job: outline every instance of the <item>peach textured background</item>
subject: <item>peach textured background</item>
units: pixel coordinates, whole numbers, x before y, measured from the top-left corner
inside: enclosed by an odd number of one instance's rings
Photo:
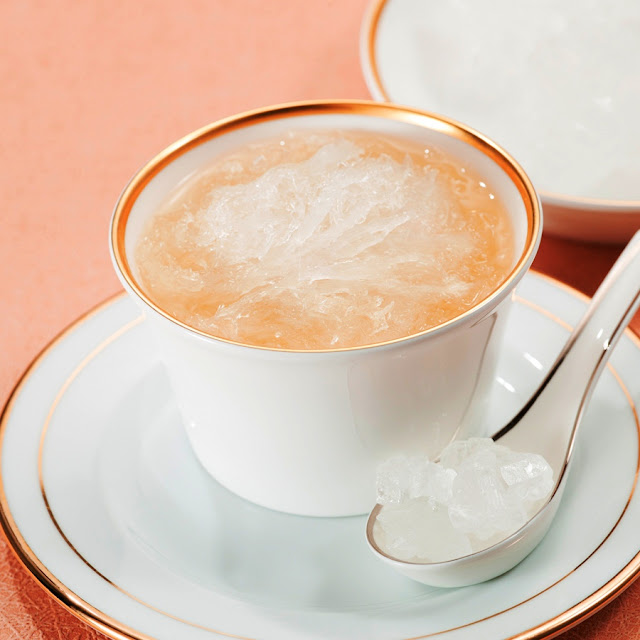
[[[119,289],[107,251],[107,229],[112,207],[124,184],[139,166],[175,139],[215,119],[248,109],[291,100],[340,97],[368,98],[359,66],[358,51],[359,26],[368,0],[273,0],[266,2],[247,0],[136,0],[56,0],[4,0],[0,5],[0,122],[0,193],[2,197],[0,236],[0,402],[4,402],[18,377],[42,346],[80,314]],[[0,538],[0,639],[47,639],[86,640],[104,637],[75,619],[38,587]],[[588,245],[545,237],[534,267],[591,294],[620,251],[619,247]],[[636,583],[605,609],[563,635],[566,640],[640,638],[640,582]]]

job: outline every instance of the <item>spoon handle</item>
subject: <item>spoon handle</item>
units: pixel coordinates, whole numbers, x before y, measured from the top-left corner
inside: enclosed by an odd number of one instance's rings
[[[599,287],[584,315],[573,331],[545,379],[519,413],[492,438],[516,450],[531,447],[532,442],[539,442],[543,450],[538,451],[547,459],[557,474],[571,455],[577,428],[596,383],[606,364],[612,350],[640,305],[640,230],[629,242]]]

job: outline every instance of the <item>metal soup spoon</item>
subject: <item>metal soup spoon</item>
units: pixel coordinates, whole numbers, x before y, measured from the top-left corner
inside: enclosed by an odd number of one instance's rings
[[[501,541],[483,550],[446,561],[419,563],[397,560],[383,552],[374,540],[374,522],[383,506],[378,504],[370,514],[366,529],[367,541],[374,554],[401,573],[419,582],[440,587],[464,586],[488,580],[509,570],[522,560],[536,547],[548,530],[556,513],[566,484],[577,432],[592,392],[608,360],[612,350],[640,304],[640,230],[626,247],[598,289],[581,320],[575,328],[549,372],[532,396],[510,422],[495,433],[491,438],[515,451],[538,453],[544,456],[554,471],[555,484],[547,500],[533,517],[518,530]]]

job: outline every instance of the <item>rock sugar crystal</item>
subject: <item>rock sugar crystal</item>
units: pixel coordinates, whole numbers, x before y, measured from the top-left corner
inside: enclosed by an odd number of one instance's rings
[[[383,505],[374,524],[373,536],[381,550],[396,559],[413,562],[436,562],[456,558],[484,549],[514,533],[530,519],[546,501],[554,485],[552,469],[543,457],[537,454],[515,452],[486,438],[473,438],[463,441],[455,441],[444,450],[437,463],[422,457],[394,456],[379,466],[377,480],[378,502]]]

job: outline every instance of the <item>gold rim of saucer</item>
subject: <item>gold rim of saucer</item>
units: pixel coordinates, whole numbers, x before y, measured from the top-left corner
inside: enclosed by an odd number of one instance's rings
[[[187,135],[159,153],[136,173],[124,190],[116,205],[111,222],[110,239],[115,264],[127,286],[151,309],[173,323],[199,336],[237,346],[275,352],[316,353],[348,352],[399,343],[439,331],[463,320],[500,297],[515,279],[522,276],[531,263],[541,237],[541,210],[537,194],[529,178],[515,160],[498,145],[473,129],[448,118],[409,107],[364,100],[326,100],[288,103],[250,111],[214,122]],[[479,150],[498,165],[507,175],[518,190],[527,214],[527,235],[524,248],[516,264],[507,277],[491,294],[463,313],[445,322],[418,333],[391,340],[352,347],[321,349],[291,349],[259,346],[216,336],[191,326],[174,317],[151,300],[138,284],[133,274],[125,252],[125,236],[128,219],[134,204],[143,190],[158,173],[176,159],[202,143],[236,130],[257,124],[288,117],[307,115],[357,115],[391,119],[449,135]]]
[[[153,640],[150,636],[142,634],[88,603],[52,573],[28,544],[14,519],[5,491],[2,474],[0,474],[0,527],[16,556],[36,581],[64,607],[85,623],[110,637],[122,640]],[[640,553],[638,553],[614,576],[590,594],[561,613],[513,636],[511,640],[530,640],[547,638],[580,622],[615,598],[638,577],[640,570]],[[35,356],[14,387],[4,407],[0,407],[0,453],[6,452],[6,435],[16,402],[25,387],[51,352],[76,330],[125,294],[122,292],[111,297],[85,313],[64,329]],[[553,588],[588,562],[616,530],[629,506],[637,486],[640,466],[636,465],[635,479],[624,508],[614,526],[591,554],[561,578],[518,604],[460,627],[414,637],[410,640],[439,636],[458,629],[465,628],[514,610]],[[57,395],[58,402],[68,388],[71,381],[94,357],[116,339],[112,333],[96,345],[79,363],[69,377],[65,379]],[[636,406],[621,377],[609,362],[608,367],[625,395],[640,438],[640,421]],[[572,327],[549,309],[518,296],[518,300],[570,331]],[[575,298],[587,302],[588,298],[577,290],[549,276],[537,272],[536,275]],[[65,542],[87,567],[95,572],[95,567],[73,547],[55,519],[53,512],[49,509],[48,514]],[[640,335],[627,328],[624,335],[640,350]],[[114,335],[119,336],[140,322],[139,318],[117,328]],[[45,433],[41,433],[38,454],[40,460],[47,424],[42,424]],[[38,465],[41,492],[47,503],[40,465]],[[124,590],[101,574],[97,574],[119,592]],[[237,635],[225,634],[229,637],[241,638]],[[157,610],[163,614],[171,616],[168,612]],[[134,597],[140,604],[149,605]],[[53,407],[47,412],[50,418]],[[223,631],[215,632],[224,635]]]
[[[540,196],[548,204],[569,209],[587,209],[593,211],[612,211],[621,214],[637,214],[640,210],[640,199],[634,200],[615,200],[615,199],[574,196],[544,189],[537,189]],[[385,88],[382,81],[376,58],[375,45],[376,34],[383,11],[389,0],[373,0],[364,20],[362,29],[362,50],[369,68],[372,81],[383,100],[392,103],[392,99]]]

